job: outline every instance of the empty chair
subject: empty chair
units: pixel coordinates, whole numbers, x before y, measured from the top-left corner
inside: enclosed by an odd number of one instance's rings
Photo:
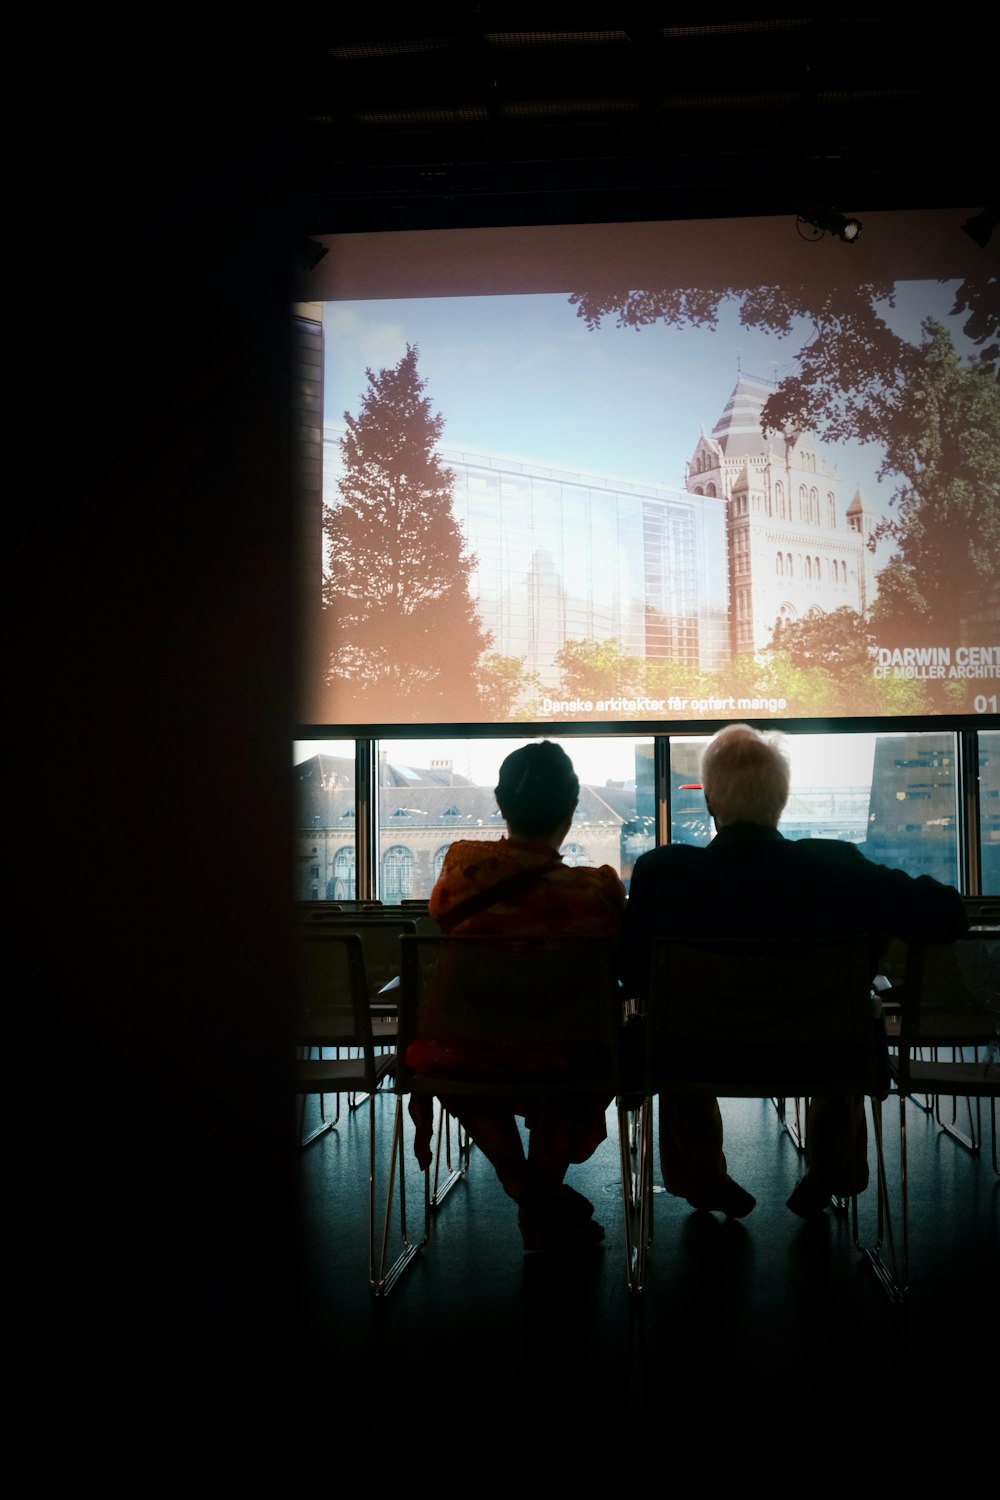
[[[369,1006],[361,939],[355,934],[324,930],[302,934],[300,941],[302,1012],[299,1030],[300,1050],[307,1053],[318,1050],[319,1057],[301,1056],[296,1061],[295,1087],[299,1102],[299,1130],[301,1139],[306,1097],[361,1093],[369,1098],[369,1287],[379,1296],[388,1291],[418,1247],[406,1237],[405,1177],[398,1174],[402,1247],[394,1263],[387,1264],[393,1192],[397,1179],[395,1154],[390,1155],[386,1168],[385,1217],[380,1232],[376,1222],[378,1151],[376,1132],[375,1092],[392,1076],[397,1058],[393,1050],[377,1050],[377,1037]],[[337,1115],[302,1140],[307,1145],[337,1123]],[[336,1057],[322,1055],[333,1048],[338,1052]]]
[[[899,1096],[900,1134],[901,1263],[899,1291],[904,1297],[909,1289],[909,1224],[906,1104],[916,1094],[936,1100],[938,1121],[965,1146],[978,1153],[980,1146],[980,1101],[987,1099],[990,1107],[993,1170],[999,1176],[995,1101],[1000,1093],[1000,946],[996,932],[976,931],[945,945],[908,944],[903,985],[892,992],[897,998],[897,1007],[887,1023],[888,1038],[896,1049],[888,1058]],[[941,1097],[967,1101],[971,1133],[967,1136],[941,1118],[939,1105]],[[973,1102],[976,1108],[975,1125],[972,1116]]]
[[[385,1015],[394,1014],[396,1001],[393,992],[384,993],[387,985],[398,984],[400,969],[400,937],[418,933],[418,915],[414,913],[401,914],[400,910],[382,907],[351,911],[331,909],[333,903],[317,903],[315,909],[303,913],[301,925],[307,929],[317,926],[334,931],[353,932],[359,936],[363,947],[370,1002]]]
[[[349,931],[335,931],[326,925],[320,930],[303,933],[300,943],[304,971],[299,1039],[303,1062],[344,1062],[343,1068],[302,1070],[302,1077],[318,1082],[324,1077],[361,1079],[362,1073],[349,1055],[363,1049],[364,1041],[351,1039],[363,1036],[378,1056],[374,1086],[378,1086],[390,1070],[396,1039],[395,1007],[388,1015],[377,1012],[368,1001],[370,989],[361,937]],[[319,1097],[320,1123],[306,1135],[304,1131],[304,1094],[300,1099],[300,1141],[304,1147],[338,1123],[340,1093],[347,1092],[353,1105],[370,1091],[349,1087],[334,1089],[309,1088],[308,1092]],[[361,997],[365,1000],[365,1032],[358,1031],[355,1009]],[[325,1100],[327,1092],[337,1096],[334,1116],[327,1118]],[[338,1053],[335,1059],[324,1059],[323,1051]]]

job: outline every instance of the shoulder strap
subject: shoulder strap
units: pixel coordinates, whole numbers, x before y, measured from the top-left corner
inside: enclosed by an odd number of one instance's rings
[[[558,867],[561,861],[555,859],[544,865],[521,871],[505,878],[459,903],[448,912],[446,918],[450,928],[500,901],[521,893],[536,884],[550,871]]]

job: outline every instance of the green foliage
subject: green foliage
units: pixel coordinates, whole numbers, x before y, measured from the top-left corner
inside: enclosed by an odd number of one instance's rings
[[[434,450],[443,427],[443,417],[433,414],[417,369],[418,349],[410,345],[397,367],[366,373],[369,384],[357,417],[344,413],[347,431],[341,442],[344,470],[339,486],[339,502],[327,510],[323,524],[329,542],[328,569],[323,592],[331,646],[327,679],[334,705],[349,705],[354,717],[382,721],[474,719],[478,713],[477,666],[491,638],[482,630],[468,582],[474,564],[452,510],[452,475]]]
[[[901,338],[883,316],[895,304],[892,281],[834,284],[821,293],[790,285],[725,290],[657,289],[606,294],[574,293],[569,300],[590,329],[613,317],[619,327],[715,327],[725,302],[738,306],[741,323],[785,337],[805,318],[813,327],[810,339],[795,355],[796,372],[785,378],[763,406],[763,430],[784,432],[811,428],[823,442],[854,440],[885,445],[879,476],[898,481],[890,501],[895,513],[879,522],[872,544],[891,538],[895,550],[880,576],[871,622],[882,644],[952,644],[959,639],[961,615],[975,613],[977,592],[993,582],[1000,548],[1000,304],[997,276],[958,287],[953,312],[965,316],[964,333],[981,348],[978,360],[961,363],[947,331],[932,319],[925,320],[919,344]]]
[[[620,640],[612,638],[606,641],[570,640],[556,653],[555,662],[561,673],[560,695],[566,698],[582,697],[598,700],[620,694],[625,690],[644,691],[646,664],[641,658],[625,655]]]
[[[741,323],[786,338],[803,319],[812,324],[813,336],[796,355],[797,373],[784,379],[764,407],[765,431],[812,429],[829,442],[851,437],[866,441],[879,440],[884,406],[891,406],[905,387],[913,347],[891,330],[881,312],[894,306],[894,285],[887,280],[833,285],[817,296],[814,289],[789,284],[745,289],[632,291],[600,296],[573,293],[569,301],[592,330],[612,316],[618,326],[639,328],[654,325],[716,329],[721,308],[727,303],[738,307]]]
[[[874,677],[870,659],[841,665],[835,673],[817,664],[804,666],[793,659],[790,653],[776,652],[771,659],[769,676],[774,690],[794,704],[797,714],[815,718],[912,715],[930,712],[931,696],[926,685],[917,680]]]
[[[847,606],[825,614],[817,609],[810,611],[802,620],[777,628],[772,639],[773,667],[784,686],[786,696],[795,695],[796,710],[814,717],[916,714],[930,711],[932,692],[920,679],[876,678],[873,671],[876,637],[863,618]]]
[[[1000,380],[1000,277],[995,275],[981,280],[963,282],[958,289],[952,311],[953,315],[967,314],[962,330],[970,340],[981,347],[979,357],[981,365],[988,373],[994,373]]]
[[[984,365],[962,365],[946,330],[932,319],[924,323],[926,339],[913,366],[905,396],[888,428],[883,472],[901,476],[902,481],[891,501],[896,513],[878,524],[875,537],[891,537],[895,553],[881,573],[871,623],[884,644],[954,644],[960,637],[962,619],[977,591],[993,583],[1000,554],[1000,390]]]
[[[800,620],[783,626],[779,621],[772,639],[772,650],[786,653],[794,667],[806,669],[822,667],[839,675],[851,668],[869,669],[870,653],[876,643],[862,616],[848,606],[827,613],[815,608]]]
[[[480,659],[478,670],[478,687],[482,717],[492,721],[502,721],[519,717],[525,695],[540,691],[540,684],[536,676],[525,671],[524,658],[509,657],[496,652],[486,652]]]
[[[692,700],[710,696],[719,692],[721,687],[711,673],[685,662],[652,660],[646,662],[643,689],[647,695],[653,698],[667,698],[673,695]]]
[[[920,714],[930,711],[935,690],[920,680],[874,677],[870,652],[872,636],[856,611],[844,608],[825,616],[818,611],[775,634],[770,652],[739,654],[713,674],[682,662],[648,661],[624,653],[618,640],[599,642],[579,640],[567,642],[556,659],[562,673],[558,694],[565,698],[581,697],[595,701],[628,692],[661,699],[677,697],[688,702],[716,699],[720,702],[719,717],[737,717],[739,700],[775,705],[784,700],[796,716],[818,718]],[[779,708],[762,708],[750,717],[784,716]],[[677,709],[676,717],[687,717],[686,709]]]

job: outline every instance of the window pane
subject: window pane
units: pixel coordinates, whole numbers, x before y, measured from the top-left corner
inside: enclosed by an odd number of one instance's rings
[[[700,781],[700,757],[709,737],[705,736],[672,737],[670,741],[670,807],[671,815],[670,842],[703,846],[709,842],[714,833],[714,828],[708,816]]]
[[[398,904],[419,894],[415,889],[414,884],[416,861],[413,851],[405,845],[394,844],[386,850],[382,858],[381,881],[381,899],[388,904]]]
[[[915,875],[930,874],[950,884],[958,885],[958,844],[956,739],[950,732],[890,734],[786,735],[792,770],[789,799],[778,828],[787,838],[822,837],[854,842],[871,859]],[[706,844],[714,832],[700,788],[700,756],[708,737],[671,738],[671,841],[692,844]]]
[[[927,874],[952,885],[959,884],[957,746],[954,733],[912,733],[876,735],[867,844],[863,852],[878,862],[903,869],[915,876]]]
[[[355,899],[356,838],[355,791],[355,750],[354,741],[295,741],[293,748],[296,807],[294,898],[298,900],[325,900],[338,901]]]
[[[494,790],[502,760],[527,739],[474,739],[439,741],[380,741],[378,821],[380,865],[380,898],[386,903],[429,896],[449,845],[456,839],[494,840],[507,832],[495,801]],[[619,736],[555,739],[568,752],[580,779],[582,795],[562,852],[567,865],[611,865],[627,883],[636,856],[653,845],[652,739],[638,740]],[[637,786],[641,781],[648,810],[640,808]]]
[[[1000,731],[980,731],[978,737],[979,757],[980,837],[981,857],[981,894],[1000,895]]]

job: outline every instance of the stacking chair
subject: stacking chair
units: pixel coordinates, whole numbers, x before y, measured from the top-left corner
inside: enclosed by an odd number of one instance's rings
[[[373,1035],[377,1047],[395,1047],[397,1003],[394,993],[380,994],[382,987],[399,974],[399,936],[416,930],[414,923],[392,918],[386,920],[381,909],[355,912],[344,911],[333,902],[300,903],[300,930],[305,933],[317,930],[356,934],[361,939],[365,980],[372,1020]],[[348,1090],[348,1104],[352,1109],[364,1102],[365,1094]],[[325,1105],[322,1098],[320,1104],[321,1121],[325,1122]],[[339,1120],[339,1096],[337,1112],[327,1128]]]
[[[420,936],[403,938],[398,1045],[396,1146],[400,1151],[406,1095],[434,1095],[446,1109],[450,1097],[471,1096],[505,1099],[606,1096],[610,1103],[620,1092],[619,1034],[622,1016],[621,992],[614,974],[614,941],[608,938],[576,935],[509,939],[490,936]],[[588,1061],[583,1067],[485,1078],[476,1072],[442,1078],[419,1075],[406,1062],[407,1047],[418,1036],[454,1043],[585,1044]],[[430,1235],[430,1216],[425,1192],[424,1241]]]
[[[854,1239],[893,1301],[895,1258],[882,1147],[881,1096],[887,1092],[884,1057],[873,1016],[867,939],[860,935],[823,938],[741,939],[667,937],[655,939],[652,946],[637,1154],[631,1173],[626,1176],[630,1292],[644,1292],[647,1251],[653,1236],[653,1097],[658,1094],[774,1099],[829,1095],[862,1095],[870,1099],[877,1160],[878,1237],[870,1249],[860,1245],[856,1199],[854,1205]],[[881,1255],[885,1237],[892,1257],[888,1266]],[[623,1116],[619,1133],[623,1140],[632,1126]]]
[[[396,1159],[390,1155],[384,1220],[379,1234],[376,1221],[378,1151],[376,1137],[376,1093],[394,1073],[397,1053],[390,1049],[377,1050],[380,1044],[371,1015],[361,940],[356,934],[323,930],[302,934],[300,939],[302,1012],[299,1033],[300,1055],[296,1061],[296,1089],[299,1105],[299,1136],[305,1146],[337,1124],[339,1114],[302,1138],[306,1097],[361,1093],[369,1099],[369,1287],[377,1295],[385,1295],[418,1248],[405,1237],[405,1178],[399,1173],[401,1250],[395,1262],[387,1266]],[[323,1055],[335,1049],[336,1057]]]
[[[302,1062],[323,1060],[324,1051],[335,1051],[337,1057],[326,1061],[339,1061],[342,1054],[356,1053],[362,1043],[345,1039],[345,1033],[355,1036],[353,1007],[359,995],[364,997],[366,1014],[366,1036],[370,1039],[378,1064],[394,1055],[397,1031],[395,1006],[382,1011],[370,1003],[371,988],[361,936],[347,928],[326,924],[301,935],[300,949],[304,962],[303,1004],[298,1041]],[[313,1088],[308,1092],[319,1096],[320,1123],[304,1134],[304,1095],[300,1100],[300,1144],[305,1147],[339,1123],[340,1093],[347,1092],[351,1108],[362,1102],[370,1091],[351,1088],[328,1090]],[[325,1101],[328,1092],[336,1095],[335,1113],[327,1118]],[[358,1077],[358,1069],[345,1060],[346,1075]],[[376,1082],[381,1083],[387,1069],[383,1069]],[[316,1078],[323,1078],[323,1070],[316,1070]]]
[[[317,924],[326,929],[353,932],[361,936],[371,1009],[376,1033],[384,1042],[395,1045],[400,969],[400,939],[413,935],[437,935],[440,929],[427,912],[427,901],[413,901],[394,907],[375,904],[350,912],[330,910],[330,903],[315,903],[315,909],[303,913],[303,921],[310,928]],[[430,1180],[430,1207],[436,1210],[467,1169],[471,1144],[460,1129],[452,1130],[452,1120],[444,1108],[439,1113],[436,1127],[434,1167]],[[349,1106],[354,1107],[364,1099],[354,1094],[349,1096]]]
[[[903,1004],[913,988],[919,969],[920,1015],[910,1012],[909,1049],[905,1062],[908,1077],[917,1081],[906,1097],[926,1114],[933,1114],[942,1130],[975,1155],[980,1152],[980,1104],[974,1095],[964,1096],[949,1090],[920,1092],[920,1082],[934,1082],[934,1067],[947,1061],[962,1062],[963,1049],[985,1049],[999,1038],[991,1032],[990,1011],[993,1015],[993,1025],[1000,1024],[1000,912],[996,898],[963,898],[972,924],[967,938],[958,940],[963,946],[935,945],[921,956],[902,940],[894,940],[884,962],[895,986],[887,993],[888,1034],[893,1045],[899,1040]],[[965,1131],[958,1124],[960,1099],[963,1103],[968,1127]],[[943,1113],[942,1098],[951,1099],[950,1119]]]
[[[989,1100],[993,1170],[999,1177],[996,1110],[1000,1081],[1000,932],[973,931],[950,944],[907,944],[904,983],[891,993],[897,997],[896,1011],[888,1013],[887,1034],[891,1048],[889,1064],[899,1095],[900,1127],[901,1270],[899,1292],[904,1297],[909,1289],[909,1250],[906,1104],[916,1094],[935,1100],[938,1121],[946,1131],[975,1153],[979,1153],[981,1136],[980,1101]],[[940,1098],[965,1099],[969,1111],[970,1131],[968,1137],[940,1116]],[[973,1125],[972,1104],[976,1107]]]
[[[395,1012],[395,1001],[380,994],[386,984],[399,977],[400,955],[399,942],[402,936],[415,934],[418,930],[417,916],[413,914],[401,915],[399,910],[385,907],[351,911],[330,909],[333,903],[317,903],[313,909],[303,913],[300,927],[309,930],[318,927],[331,930],[355,932],[362,940],[371,1002],[388,1013]]]

